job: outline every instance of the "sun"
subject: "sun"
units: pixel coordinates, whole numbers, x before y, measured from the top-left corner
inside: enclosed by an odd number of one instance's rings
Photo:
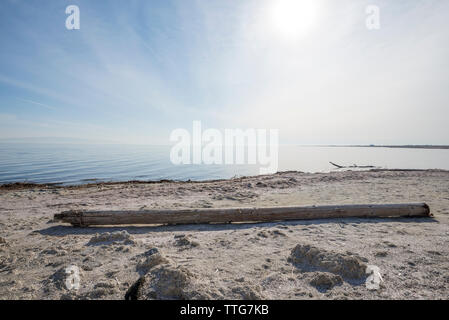
[[[269,11],[270,18],[273,30],[281,37],[291,40],[297,39],[308,34],[317,23],[318,12],[319,10],[319,5],[317,0],[275,0],[271,3],[271,7]]]

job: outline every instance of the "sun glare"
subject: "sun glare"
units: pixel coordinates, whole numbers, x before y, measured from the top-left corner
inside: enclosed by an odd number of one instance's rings
[[[271,6],[270,12],[271,20],[274,30],[280,36],[292,40],[307,35],[310,31],[317,23],[317,19],[319,7],[318,1],[314,0],[274,0]]]

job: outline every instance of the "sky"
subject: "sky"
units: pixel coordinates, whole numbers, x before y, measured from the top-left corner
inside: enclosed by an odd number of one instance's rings
[[[449,144],[449,0],[199,0],[134,1],[51,0],[1,0],[0,5],[0,139],[52,137],[144,144],[169,144],[170,132],[180,127],[192,131],[192,121],[199,120],[204,128],[279,129],[279,142],[287,144]],[[65,23],[68,16],[65,11],[70,4],[80,8],[80,30],[67,30]],[[366,27],[368,5],[379,7],[380,28],[371,30]]]

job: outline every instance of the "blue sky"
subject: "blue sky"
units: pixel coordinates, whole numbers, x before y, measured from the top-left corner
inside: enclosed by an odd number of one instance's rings
[[[254,128],[279,129],[281,143],[316,144],[350,144],[354,143],[397,144],[449,144],[449,90],[449,2],[445,0],[350,1],[310,0],[130,1],[1,0],[0,5],[0,138],[55,137],[102,140],[130,143],[169,144],[169,133],[176,128],[191,128],[193,120],[201,120],[204,127],[225,128]],[[81,30],[65,29],[65,8],[72,4],[80,7]],[[367,4],[380,7],[381,29],[369,30],[365,26]]]

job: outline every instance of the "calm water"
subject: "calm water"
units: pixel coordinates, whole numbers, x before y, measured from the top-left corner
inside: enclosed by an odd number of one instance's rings
[[[100,181],[155,180],[163,179],[184,180],[196,180],[230,178],[236,176],[258,175],[259,167],[255,165],[235,165],[231,166],[219,165],[172,165],[169,158],[170,146],[101,145],[49,144],[0,144],[0,183],[21,182],[79,184]],[[344,165],[372,165],[384,168],[427,169],[444,169],[449,170],[449,150],[423,149],[365,148],[361,147],[315,147],[281,146],[279,152],[279,171],[296,170],[307,172],[328,172],[335,169],[328,161]]]

